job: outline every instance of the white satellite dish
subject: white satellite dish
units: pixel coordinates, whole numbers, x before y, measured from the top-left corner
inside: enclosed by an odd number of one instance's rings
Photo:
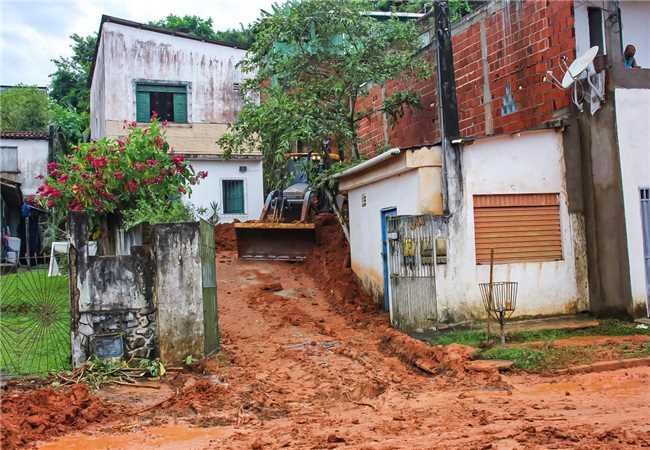
[[[586,71],[598,53],[599,49],[599,46],[595,46],[573,61],[568,68],[561,82],[561,87],[565,89],[569,88],[582,73]]]

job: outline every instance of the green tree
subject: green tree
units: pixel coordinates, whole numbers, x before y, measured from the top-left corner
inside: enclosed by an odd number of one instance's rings
[[[0,93],[0,128],[4,131],[47,131],[49,120],[48,99],[47,95],[44,91],[32,86],[18,86]]]
[[[73,42],[71,45],[72,51],[72,56],[68,58],[62,57],[52,60],[56,67],[55,72],[50,75],[51,80],[50,87],[50,96],[57,102],[62,105],[72,108],[77,111],[89,111],[89,82],[90,70],[94,55],[97,39],[96,34],[85,36],[81,36],[76,33],[70,36]]]
[[[244,84],[245,104],[236,121],[218,142],[227,154],[244,151],[254,147],[261,149],[265,158],[265,171],[282,170],[285,154],[295,148],[297,142],[318,150],[325,139],[333,138],[342,156],[359,159],[357,127],[362,119],[380,110],[394,117],[401,115],[406,105],[419,106],[419,98],[414,92],[404,91],[387,97],[382,105],[368,109],[356,108],[357,99],[367,94],[369,87],[400,76],[424,77],[430,73],[428,65],[418,54],[418,30],[413,22],[393,19],[380,21],[364,14],[372,5],[364,1],[312,0],[291,0],[280,6],[274,5],[271,13],[266,13],[251,27],[255,39],[240,67],[251,76]],[[277,178],[268,183],[268,187],[277,187]]]
[[[248,47],[252,41],[253,34],[242,25],[240,29],[232,29],[221,31],[214,31],[213,22],[211,18],[204,19],[198,16],[194,15],[177,16],[172,13],[164,18],[156,21],[149,22],[150,25],[156,26],[172,30],[183,32],[207,39],[218,40],[235,45],[243,47]]]

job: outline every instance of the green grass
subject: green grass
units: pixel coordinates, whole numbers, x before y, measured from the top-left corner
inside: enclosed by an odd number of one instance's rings
[[[601,320],[599,326],[576,330],[550,329],[544,330],[524,331],[506,334],[508,343],[520,343],[538,341],[551,341],[579,336],[618,336],[637,335],[641,334],[646,335],[650,335],[650,329],[639,329],[635,327],[637,325],[615,319]],[[486,341],[487,336],[485,330],[459,330],[443,333],[431,339],[430,343],[436,345],[447,345],[455,343],[478,347]]]
[[[546,352],[539,350],[526,348],[504,347],[495,347],[481,353],[480,358],[483,359],[491,359],[508,360],[513,361],[515,367],[525,370],[536,371],[545,365],[547,358]]]
[[[70,365],[70,314],[67,277],[47,277],[47,269],[34,269],[0,276],[0,372],[18,375],[41,375],[49,372],[68,369]]]

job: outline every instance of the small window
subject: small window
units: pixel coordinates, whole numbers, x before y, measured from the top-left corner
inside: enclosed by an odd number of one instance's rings
[[[224,214],[244,214],[245,209],[244,200],[244,185],[243,180],[222,180],[223,206],[223,210]]]
[[[10,172],[14,173],[18,172],[18,148],[15,146],[2,146],[0,149],[0,171],[5,172]]]
[[[152,116],[155,112],[161,120],[165,120],[170,122],[183,123],[187,123],[187,86],[181,85],[143,84],[140,83],[136,85],[136,120],[139,122],[149,122]]]
[[[477,264],[490,264],[490,250],[494,249],[494,263],[507,263],[541,261],[555,261],[562,260],[562,253],[559,202],[559,193],[550,194],[516,194],[494,195],[477,195],[473,196],[476,258]]]
[[[603,16],[602,9],[593,7],[587,8],[588,14],[588,20],[590,44],[590,47],[597,46],[599,47],[598,55],[602,55],[605,54],[605,45]]]

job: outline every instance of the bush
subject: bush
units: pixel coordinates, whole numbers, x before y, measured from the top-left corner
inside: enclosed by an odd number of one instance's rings
[[[44,183],[39,188],[39,202],[44,206],[59,212],[84,212],[91,220],[110,214],[119,212],[134,219],[139,215],[130,210],[150,211],[157,209],[160,214],[170,211],[178,212],[182,208],[181,194],[191,194],[191,186],[207,176],[207,172],[195,173],[191,165],[187,164],[182,155],[172,155],[164,134],[164,125],[155,118],[148,128],[136,128],[135,123],[125,124],[128,134],[127,138],[115,140],[106,138],[74,147],[70,154],[60,156],[56,162],[48,163],[48,173]]]

